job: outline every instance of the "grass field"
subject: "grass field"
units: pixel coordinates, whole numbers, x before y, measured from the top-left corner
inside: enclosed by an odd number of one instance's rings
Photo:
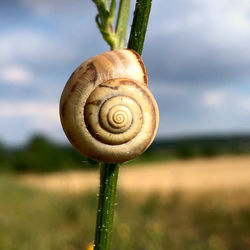
[[[164,193],[171,191],[177,191],[197,193],[208,191],[223,191],[238,190],[242,191],[246,190],[250,190],[250,155],[235,157],[230,156],[204,159],[194,159],[190,160],[150,163],[122,166],[120,170],[118,187],[124,191],[139,192],[140,194],[145,193],[157,192]],[[38,174],[27,174],[19,177],[21,183],[51,191],[75,193],[85,191],[91,189],[97,192],[99,183],[99,171],[95,169],[92,171],[74,171],[40,175]]]
[[[120,170],[120,175],[112,245],[112,250],[245,250],[250,249],[250,157],[225,157],[221,158],[171,162],[140,166],[125,166]],[[86,250],[88,244],[93,240],[97,202],[98,174],[95,170],[86,172],[71,172],[46,175],[27,175],[23,176],[5,175],[0,176],[0,249],[7,250]]]

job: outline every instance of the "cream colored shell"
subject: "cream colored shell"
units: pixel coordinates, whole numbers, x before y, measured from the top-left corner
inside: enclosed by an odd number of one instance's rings
[[[61,121],[64,131],[72,145],[84,155],[94,160],[110,163],[119,163],[127,161],[136,157],[144,152],[152,142],[155,136],[158,127],[159,117],[157,105],[152,95],[147,87],[147,74],[141,57],[134,50],[115,50],[113,51],[105,52],[89,59],[80,65],[71,76],[66,85],[63,91],[60,102],[60,113]]]

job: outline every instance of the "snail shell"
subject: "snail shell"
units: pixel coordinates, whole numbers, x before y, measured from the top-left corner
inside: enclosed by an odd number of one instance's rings
[[[144,64],[139,54],[132,50],[126,50],[124,49],[105,52],[89,59],[80,65],[73,73],[69,79],[63,91],[60,102],[60,113],[61,121],[64,131],[72,145],[85,156],[98,161],[110,163],[119,163],[127,161],[136,157],[144,152],[152,142],[155,136],[158,127],[159,117],[157,104],[147,87],[147,76]]]

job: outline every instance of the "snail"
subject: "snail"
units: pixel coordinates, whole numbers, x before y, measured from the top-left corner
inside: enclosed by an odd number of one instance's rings
[[[62,126],[67,137],[73,146],[81,153],[89,158],[100,162],[111,163],[121,163],[132,159],[143,153],[151,144],[155,136],[158,127],[159,115],[157,104],[147,87],[148,80],[144,64],[139,54],[132,50],[126,49],[105,52],[91,58],[84,62],[73,72],[66,85],[63,91],[60,102],[60,115]]]

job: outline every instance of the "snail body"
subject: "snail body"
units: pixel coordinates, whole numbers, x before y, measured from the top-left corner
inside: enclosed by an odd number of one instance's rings
[[[157,104],[147,87],[148,80],[144,64],[140,56],[135,51],[126,49],[105,52],[89,59],[80,65],[73,73],[69,79],[63,91],[60,102],[60,116],[62,125],[65,133],[72,145],[84,155],[94,160],[109,163],[119,163],[127,161],[136,157],[144,152],[152,142],[155,136],[158,127],[159,117]]]

